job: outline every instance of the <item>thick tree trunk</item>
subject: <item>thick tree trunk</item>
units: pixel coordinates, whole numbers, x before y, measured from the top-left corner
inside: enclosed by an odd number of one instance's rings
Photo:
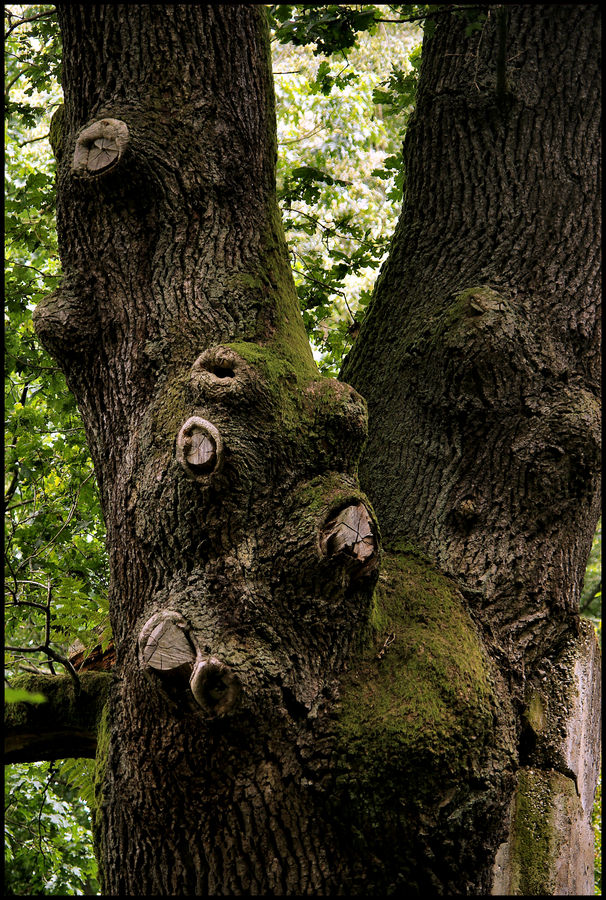
[[[389,258],[381,274],[369,316],[343,370],[343,375],[369,403],[369,436],[359,473],[389,540],[408,539],[425,550],[467,589],[474,607],[502,641],[511,642],[511,660],[518,667],[548,653],[576,619],[586,561],[599,513],[600,391],[599,339],[600,251],[599,118],[600,114],[599,11],[597,6],[541,6],[520,4],[494,13],[481,33],[465,38],[465,21],[452,20],[426,44],[417,106],[405,142],[406,199]],[[498,96],[499,14],[506,29],[505,95]]]
[[[428,44],[426,85],[408,145],[409,193],[392,254],[346,372],[369,397],[373,425],[362,475],[378,509],[387,550],[380,568],[378,519],[357,481],[357,459],[366,434],[366,405],[352,387],[318,376],[303,330],[275,200],[275,128],[267,30],[263,6],[68,5],[58,6],[63,38],[65,113],[54,142],[58,159],[58,230],[65,280],[35,313],[38,334],[62,366],[80,407],[101,488],[111,561],[110,609],[117,656],[117,679],[99,730],[95,830],[106,894],[282,893],[483,892],[490,888],[495,852],[506,836],[519,753],[521,694],[509,663],[533,662],[571,632],[577,586],[597,506],[592,495],[596,450],[591,304],[593,218],[586,194],[593,169],[592,118],[579,124],[582,155],[558,129],[577,85],[570,71],[544,114],[520,73],[535,60],[529,49],[562,36],[559,16],[511,11],[511,91],[496,106],[491,88],[493,31],[487,26],[481,46],[446,27]],[[535,134],[548,122],[563,144],[545,175]],[[576,31],[586,84],[592,89],[584,18]],[[462,151],[431,156],[445,133],[456,134]],[[451,40],[463,55],[470,46],[466,67],[449,57]],[[532,189],[545,208],[545,230],[538,224]],[[549,230],[567,246],[547,250]],[[583,236],[573,229],[572,215],[583,215]],[[556,592],[556,576],[571,589]]]
[[[106,729],[100,739],[99,799],[95,820],[106,892],[148,894],[322,890],[333,876],[324,826],[310,798],[329,759],[313,731],[320,710],[334,702],[336,682],[355,630],[368,616],[377,562],[377,528],[355,481],[356,456],[365,435],[366,413],[362,399],[344,385],[320,379],[305,336],[276,205],[274,172],[276,141],[267,26],[262,6],[60,6],[64,50],[65,115],[59,141],[58,224],[65,282],[36,312],[37,332],[62,364],[80,406],[102,492],[111,562],[111,616],[120,682],[111,697]]]
[[[341,375],[369,402],[369,438],[360,461],[360,480],[378,512],[386,551],[406,542],[429,554],[443,572],[454,577],[509,683],[516,719],[520,773],[514,806],[527,812],[513,819],[506,869],[497,866],[496,893],[586,893],[592,889],[593,871],[589,822],[599,761],[600,669],[593,630],[579,629],[578,607],[585,566],[600,509],[600,141],[599,7],[521,5],[492,9],[482,31],[465,37],[465,22],[454,17],[425,44],[417,107],[405,140],[406,191],[403,211],[367,317]],[[565,776],[574,780],[541,792],[540,812],[531,811],[526,779]],[[566,817],[560,812],[568,787],[582,801]],[[584,696],[584,711],[575,710],[574,690]],[[528,827],[536,817],[551,836]],[[519,847],[523,829],[535,845]],[[540,726],[532,708],[540,694]],[[553,848],[541,859],[541,841]]]

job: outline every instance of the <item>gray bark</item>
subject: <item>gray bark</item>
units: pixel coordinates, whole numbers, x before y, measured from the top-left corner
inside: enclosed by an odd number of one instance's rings
[[[35,313],[37,333],[62,366],[82,414],[102,494],[111,564],[110,613],[116,648],[116,680],[99,733],[95,831],[105,893],[139,894],[488,892],[496,851],[505,838],[520,759],[524,686],[537,677],[538,662],[574,636],[579,583],[596,516],[595,252],[596,74],[593,52],[594,9],[512,7],[509,26],[510,80],[495,93],[495,17],[481,34],[466,38],[454,17],[427,44],[416,120],[407,137],[407,191],[402,217],[367,320],[344,371],[369,402],[371,432],[359,472],[369,497],[359,489],[357,460],[367,432],[366,403],[349,385],[319,377],[305,338],[275,199],[275,128],[267,30],[262,6],[65,5],[58,6],[63,39],[65,108],[58,153],[58,232],[65,282]],[[576,16],[574,53],[562,40]],[[547,127],[557,151],[542,152]]]

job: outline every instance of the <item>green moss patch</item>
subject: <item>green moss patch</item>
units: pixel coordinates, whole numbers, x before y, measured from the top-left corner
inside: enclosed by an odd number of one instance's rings
[[[577,801],[575,788],[573,780],[552,770],[544,771],[528,768],[520,770],[515,805],[515,813],[512,828],[512,858],[511,889],[513,894],[522,896],[537,895],[553,895],[555,886],[560,837],[556,820],[560,809],[567,811],[569,806],[572,810]]]
[[[411,553],[402,552],[385,556],[375,596],[375,603],[363,650],[342,683],[342,703],[338,723],[341,751],[349,769],[355,766],[355,792],[365,783],[382,793],[386,788],[404,803],[407,798],[437,806],[449,781],[455,782],[463,769],[475,771],[487,736],[492,730],[493,695],[490,674],[490,663],[454,584],[434,570],[431,564]]]

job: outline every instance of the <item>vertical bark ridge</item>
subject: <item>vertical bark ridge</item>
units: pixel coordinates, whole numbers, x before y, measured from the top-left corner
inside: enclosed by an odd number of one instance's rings
[[[599,455],[599,321],[596,315],[599,263],[599,69],[596,52],[598,8],[515,6],[509,8],[507,87],[503,108],[498,108],[494,94],[497,33],[492,10],[481,33],[465,38],[454,18],[427,42],[417,108],[405,140],[406,190],[403,211],[366,320],[342,373],[369,401],[369,440],[360,465],[362,483],[371,494],[386,533],[427,549],[442,567],[478,595],[505,634],[528,607],[553,610],[550,625],[537,617],[537,650],[574,619],[587,551],[597,516],[596,478]],[[576,570],[550,548],[565,548]],[[568,597],[559,587],[571,583]]]

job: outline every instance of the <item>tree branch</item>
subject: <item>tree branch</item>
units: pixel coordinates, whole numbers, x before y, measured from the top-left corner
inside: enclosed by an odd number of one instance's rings
[[[395,19],[374,17],[373,22],[398,24],[411,23],[419,21],[423,21],[429,19],[435,19],[443,15],[451,14],[455,12],[475,10],[483,10],[488,8],[489,4],[481,4],[473,6],[464,5],[452,6],[448,6],[443,9],[436,10],[422,14],[414,15]]]
[[[63,656],[53,649],[47,644],[35,647],[19,647],[5,646],[5,652],[22,653],[43,653],[53,660],[61,664],[66,668],[73,683],[76,696],[78,696],[81,690],[81,686],[80,679],[69,659]]]
[[[94,758],[96,753],[97,731],[102,711],[107,701],[109,690],[115,676],[106,672],[88,672],[81,676],[81,691],[77,697],[72,680],[67,676],[35,675],[22,675],[15,679],[12,686],[44,694],[48,701],[37,705],[25,702],[5,703],[5,763],[44,761],[73,757]]]
[[[9,27],[5,34],[5,41],[11,33],[17,28],[24,24],[30,23],[43,18],[55,15],[55,9],[40,13],[30,17],[21,18]]]

